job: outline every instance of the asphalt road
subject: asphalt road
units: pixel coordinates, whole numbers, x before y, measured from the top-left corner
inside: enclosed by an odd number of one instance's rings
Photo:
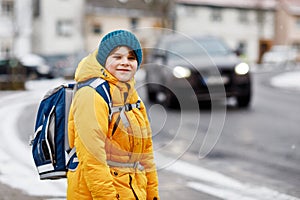
[[[228,193],[240,193],[232,189],[231,183],[240,182],[247,192],[240,195],[248,193],[252,196],[251,186],[256,186],[260,189],[253,191],[263,195],[266,191],[270,193],[269,189],[278,192],[274,196],[284,194],[300,198],[300,143],[299,130],[300,118],[299,93],[273,88],[268,83],[268,79],[273,75],[269,73],[256,73],[253,77],[254,84],[253,88],[254,94],[251,108],[242,110],[236,109],[230,101],[225,107],[221,102],[215,109],[202,108],[198,110],[194,108],[183,110],[170,110],[157,105],[146,103],[148,107],[154,135],[154,145],[159,165],[160,194],[162,199],[186,199],[195,200],[202,199],[209,200],[226,199],[232,199]],[[28,143],[28,136],[33,130],[33,121],[36,110],[36,105],[27,106],[20,116],[18,127],[22,141]],[[25,196],[17,190],[8,188],[0,185],[0,199],[17,199],[21,196],[29,200],[39,198]],[[145,98],[144,88],[140,88],[141,97]],[[160,155],[164,155],[169,159],[160,158]],[[190,168],[186,168],[187,164],[191,164]],[[285,195],[281,195],[280,199],[284,199]],[[210,170],[203,172],[203,168]],[[261,198],[248,198],[252,200]],[[219,181],[222,186],[220,190]]]
[[[269,78],[274,74],[270,73],[258,73],[253,76],[253,88],[254,94],[252,104],[250,108],[245,110],[240,110],[229,104],[225,109],[221,106],[212,112],[210,109],[200,109],[200,111],[187,110],[185,114],[180,111],[172,110],[167,112],[164,120],[158,119],[157,123],[164,121],[164,125],[161,132],[165,134],[157,134],[153,141],[160,147],[165,145],[169,147],[162,148],[164,152],[175,158],[179,157],[189,163],[222,173],[227,176],[248,184],[269,188],[276,191],[296,197],[300,198],[300,133],[299,129],[300,119],[300,106],[299,101],[300,97],[300,93],[275,88],[269,85]],[[203,154],[203,149],[204,139],[206,134],[215,134],[216,137],[209,141],[214,148],[207,154]],[[163,109],[159,108],[154,108],[152,114],[154,119],[161,115]],[[182,132],[174,133],[174,129],[185,126]],[[182,178],[181,182],[187,182],[192,181]],[[224,123],[222,124],[223,116],[225,115]],[[221,133],[212,133],[219,131],[221,128]],[[193,130],[197,129],[196,136]],[[173,145],[168,142],[172,140]],[[180,119],[183,115],[185,119]],[[196,197],[188,199],[198,199]],[[215,139],[217,142],[214,147]]]

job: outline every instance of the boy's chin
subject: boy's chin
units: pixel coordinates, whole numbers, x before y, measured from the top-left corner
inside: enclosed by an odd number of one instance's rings
[[[131,80],[133,78],[131,77],[117,77],[117,79],[121,82],[127,82]]]
[[[134,76],[128,75],[117,75],[116,78],[121,82],[126,82],[130,81],[133,77]]]

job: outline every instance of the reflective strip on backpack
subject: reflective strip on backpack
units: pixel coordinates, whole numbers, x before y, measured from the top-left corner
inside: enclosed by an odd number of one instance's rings
[[[73,85],[75,86],[71,89],[72,88],[66,88],[65,91],[65,125],[64,129],[65,135],[64,140],[65,150],[66,150],[70,149],[68,135],[68,118],[71,105],[74,95],[77,89],[77,85]]]
[[[66,176],[66,171],[56,171],[54,172],[47,173],[45,174],[41,174],[40,177],[41,180],[46,179],[50,179],[48,178],[52,179],[65,178]]]
[[[94,88],[98,87],[99,85],[105,82],[106,81],[100,78],[96,78],[96,79],[92,81],[89,85]]]
[[[49,113],[48,122],[47,120],[45,131],[45,140],[51,161],[54,162],[53,158],[53,154],[52,149],[55,150],[55,117],[55,112],[56,106],[53,106],[50,112]]]
[[[48,163],[50,164],[41,165],[37,167],[39,173],[44,173],[45,172],[54,170],[54,165],[53,167],[52,163]]]
[[[106,85],[102,85],[103,90],[104,88],[104,92],[105,92],[109,102],[108,102],[111,109],[112,105],[112,104],[110,96],[109,91],[108,92],[105,86]]]
[[[30,138],[29,145],[32,146],[34,142],[34,140],[39,132],[42,130],[43,126],[44,125],[40,125],[37,129],[34,134],[30,136]]]

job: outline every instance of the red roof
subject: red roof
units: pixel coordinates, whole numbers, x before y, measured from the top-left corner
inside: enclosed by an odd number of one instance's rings
[[[194,5],[206,5],[211,6],[230,7],[238,8],[257,9],[274,9],[276,8],[277,0],[176,0],[177,3],[187,4]],[[293,0],[296,1],[300,1],[298,0]]]

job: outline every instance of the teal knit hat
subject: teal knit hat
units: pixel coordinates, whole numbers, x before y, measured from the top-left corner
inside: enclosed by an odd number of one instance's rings
[[[135,35],[128,31],[122,30],[116,30],[105,35],[101,41],[98,49],[98,53],[96,57],[97,61],[103,66],[105,67],[106,60],[109,55],[116,47],[121,46],[126,46],[131,49],[132,49],[135,54],[137,59],[138,67],[139,68],[142,61],[142,51],[141,46],[139,41],[136,37]]]

